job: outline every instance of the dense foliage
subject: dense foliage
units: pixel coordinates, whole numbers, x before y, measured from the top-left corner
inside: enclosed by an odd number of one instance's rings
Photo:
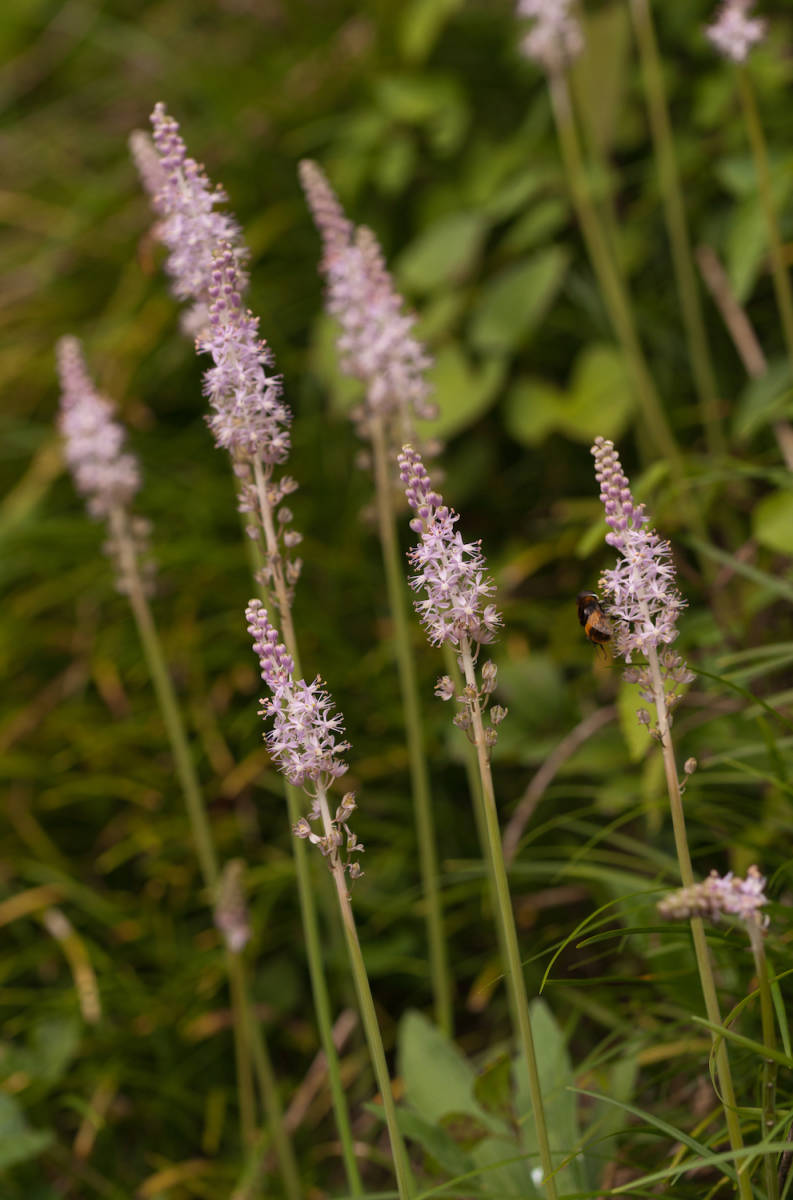
[[[520,57],[512,4],[453,0],[269,0],[32,1],[0,13],[5,287],[2,379],[2,623],[0,946],[0,1165],[3,1198],[229,1197],[244,1172],[221,936],[212,925],[167,742],[129,610],[64,467],[55,428],[54,341],[79,335],[102,391],[116,400],[145,474],[137,506],[151,521],[158,585],[152,604],[195,749],[221,859],[243,857],[253,936],[245,954],[308,1197],[345,1194],[325,1077],[310,1074],[318,1046],[302,943],[289,825],[256,710],[261,687],[243,617],[252,582],[229,469],[206,430],[199,365],[164,277],[150,209],[128,154],[127,137],[162,99],[213,180],[222,181],[252,252],[250,296],[294,412],[290,470],[301,486],[291,501],[304,564],[294,603],[306,678],[321,672],[345,717],[365,873],[352,890],[359,931],[414,1159],[431,1183],[491,1162],[492,1170],[447,1195],[535,1195],[523,1163],[502,1166],[527,1107],[525,1086],[510,1087],[508,1009],[465,775],[462,736],[432,690],[445,665],[414,622],[454,984],[456,1048],[434,1028],[402,719],[368,475],[347,413],[358,392],[339,372],[317,266],[321,247],[296,178],[301,157],[320,161],[351,217],[375,230],[433,356],[444,495],[485,550],[505,622],[493,649],[506,718],[492,759],[503,829],[518,808],[525,814],[510,875],[529,992],[554,1094],[549,1106],[571,1152],[586,1138],[588,1155],[565,1169],[561,1192],[591,1195],[673,1165],[678,1132],[724,1149],[708,1067],[710,1045],[687,927],[661,924],[654,902],[679,881],[660,754],[634,716],[639,702],[616,661],[587,643],[576,619],[576,596],[612,565],[589,448],[598,434],[617,441],[636,492],[671,545],[686,608],[677,645],[696,675],[674,722],[679,761],[698,760],[684,797],[696,873],[762,866],[772,899],[769,956],[779,975],[788,970],[793,511],[790,465],[791,378],[769,268],[767,227],[733,71],[703,38],[711,0],[654,4],[677,155],[693,242],[715,249],[760,341],[767,365],[750,378],[716,307],[702,291],[720,402],[721,447],[706,443],[675,290],[641,73],[626,0],[586,3],[585,50],[571,71],[593,192],[614,239],[638,328],[681,459],[678,472],[647,430],[571,205],[543,72]],[[784,242],[793,243],[793,20],[783,4],[766,4],[770,35],[750,59]],[[342,1067],[369,1192],[392,1186],[370,1064],[357,1026],[343,1043]],[[726,923],[709,930],[725,1015],[756,986],[743,932]],[[336,1011],[355,1007],[327,870],[314,862],[329,976]],[[731,1051],[740,1103],[757,1107],[758,1054],[749,1045]],[[665,1183],[668,1196],[704,1196],[720,1175],[714,1168]],[[759,1041],[759,1007],[750,1001],[736,1027]],[[784,1053],[789,1056],[783,977],[776,992]],[[780,1067],[778,1114],[790,1106],[790,1072]],[[274,1169],[262,1195],[283,1195]]]

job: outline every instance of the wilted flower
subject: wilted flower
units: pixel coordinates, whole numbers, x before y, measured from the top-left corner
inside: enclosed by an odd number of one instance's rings
[[[522,54],[538,63],[549,75],[565,68],[583,49],[583,38],[579,21],[572,11],[573,0],[517,0],[517,17],[533,20],[533,25],[520,42]]]
[[[719,53],[735,62],[744,62],[755,45],[765,38],[767,25],[764,20],[748,16],[755,0],[724,0],[716,20],[704,31]]]
[[[729,872],[723,878],[714,870],[705,881],[679,889],[657,903],[659,914],[665,918],[686,920],[697,915],[717,921],[724,915],[736,917],[746,922],[753,922],[763,928],[768,927],[769,919],[758,911],[769,902],[764,893],[766,880],[755,865],[749,867],[745,880]]]
[[[239,859],[233,859],[226,863],[222,871],[218,887],[218,894],[214,912],[214,924],[221,933],[228,949],[234,953],[239,953],[249,941],[251,934],[249,915],[244,892],[244,880],[245,864]]]
[[[346,216],[319,166],[306,160],[300,164],[300,179],[323,242],[322,270],[327,282],[327,310],[339,321],[342,331],[338,344],[343,372],[363,382],[366,392],[365,404],[355,415],[360,433],[368,437],[368,422],[373,415],[384,418],[387,427],[396,425],[397,444],[414,435],[413,418],[430,419],[437,410],[428,400],[432,389],[425,376],[432,362],[423,345],[412,334],[416,316],[404,311],[404,303],[394,286],[375,235],[366,227],[355,227]]]

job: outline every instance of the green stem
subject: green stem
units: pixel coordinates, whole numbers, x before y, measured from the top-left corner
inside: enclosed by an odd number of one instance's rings
[[[307,848],[298,838],[292,838],[295,871],[307,959],[320,1041],[325,1058],[332,1103],[350,1195],[361,1196],[363,1188],[355,1153],[351,1124],[341,1073],[339,1058],[333,1038],[333,1019],[325,971],[315,894]],[[272,584],[275,594],[282,637],[294,664],[294,675],[301,676],[299,652],[280,550],[278,544],[267,485],[268,480],[260,461],[254,460],[254,476],[262,525],[265,534],[266,560],[270,567]],[[301,791],[284,780],[290,826],[294,826],[302,814]]]
[[[127,593],[170,743],[177,774],[183,793],[205,887],[210,897],[210,906],[215,903],[219,876],[218,862],[202,794],[176,696],[138,567],[137,556],[126,512],[115,508],[110,514],[110,525],[119,554],[121,569],[127,584]],[[251,1046],[256,1060],[256,1045],[251,1036],[250,1002],[243,976],[233,968],[237,957],[228,952],[227,961],[234,1016],[235,1055],[239,1065]],[[252,1112],[249,1091],[249,1065],[238,1076],[240,1114],[246,1146],[250,1146]],[[287,1136],[282,1126],[270,1129],[274,1140]],[[272,1097],[265,1096],[265,1104],[272,1103]]]
[[[639,342],[629,301],[591,195],[573,115],[566,79],[560,71],[549,75],[549,86],[557,133],[569,188],[588,253],[600,285],[612,325],[625,355],[642,412],[657,452],[668,459],[678,478],[683,477],[680,457]]]
[[[739,91],[755,165],[759,193],[768,230],[770,258],[774,287],[789,359],[793,368],[793,292],[785,262],[772,189],[766,143],[749,75],[745,67],[738,66],[737,71]]]
[[[641,57],[649,117],[675,277],[708,447],[711,452],[723,453],[725,448],[719,413],[719,401],[715,373],[710,353],[692,253],[666,97],[661,63],[656,40],[650,0],[631,0],[630,6]]]
[[[238,957],[232,950],[226,949],[226,968],[229,981],[233,1022],[235,1033],[235,1055],[241,1122],[244,1145],[248,1151],[253,1144],[256,1136],[256,1111],[252,1067],[252,1049],[250,1043],[250,1031],[244,981],[235,963]]]
[[[343,866],[338,857],[328,858],[336,890],[340,913],[364,1029],[377,1083],[382,1099],[393,1159],[398,1191],[400,1200],[410,1200],[414,1190],[412,1175],[406,1148],[399,1128],[389,1072],[372,994],[359,941]],[[318,781],[317,790],[325,836],[332,840],[333,828],[325,790]]]
[[[688,844],[683,805],[662,677],[656,648],[650,644],[647,654],[660,742],[670,804],[674,836],[681,878],[684,887],[694,886],[694,876]],[[733,1152],[742,1149],[744,1144],[738,1114],[726,1041],[713,1033],[718,1084],[730,1143]],[[708,1019],[715,1024],[722,1024],[713,970],[702,918],[692,917],[690,923],[699,977]],[[744,1170],[745,1162],[736,1167],[741,1200],[752,1200],[751,1184]],[[644,614],[647,625],[652,625],[650,614],[646,609]]]
[[[430,970],[437,1024],[449,1036],[453,1027],[450,974],[444,928],[434,821],[425,751],[419,694],[411,642],[404,566],[398,543],[392,496],[392,473],[389,468],[383,419],[373,414],[370,421],[373,455],[378,526],[391,615],[405,724],[422,886],[425,904]]]
[[[464,638],[460,644],[460,657],[469,694],[473,739],[477,753],[489,859],[496,891],[496,915],[501,931],[501,940],[506,952],[506,976],[512,999],[512,1012],[517,1015],[519,1041],[526,1064],[540,1158],[545,1178],[543,1182],[548,1200],[557,1200],[556,1186],[530,1018],[529,1005],[504,859],[492,776],[475,671],[470,642]]]
[[[776,1047],[776,1032],[773,1001],[770,986],[763,931],[756,914],[746,921],[759,984],[763,1043],[772,1052]],[[763,1062],[762,1095],[763,1131],[765,1136],[773,1136],[776,1119],[776,1094],[777,1064],[774,1059],[766,1058]],[[778,1200],[779,1193],[778,1176],[773,1156],[767,1153],[763,1156],[763,1171],[766,1188],[766,1200]]]

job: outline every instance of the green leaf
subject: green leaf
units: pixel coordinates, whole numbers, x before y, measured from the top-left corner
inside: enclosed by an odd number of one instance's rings
[[[482,1108],[506,1121],[510,1121],[512,1110],[511,1077],[511,1065],[509,1055],[502,1054],[485,1068],[475,1081],[474,1094]]]
[[[569,1155],[574,1155],[580,1143],[576,1096],[570,1089],[573,1083],[573,1073],[564,1037],[545,1002],[538,998],[531,1005],[530,1014],[541,1092],[543,1096],[548,1135],[555,1167]],[[514,1073],[516,1088],[516,1109],[521,1119],[522,1140],[526,1150],[538,1156],[538,1144],[528,1081],[528,1069],[525,1059],[520,1055],[514,1059]],[[586,1175],[581,1160],[576,1156],[573,1161],[557,1172],[555,1177],[560,1193],[586,1190]]]
[[[486,1121],[487,1115],[476,1100],[474,1094],[475,1073],[472,1067],[453,1043],[421,1013],[410,1009],[400,1021],[398,1036],[398,1058],[399,1072],[404,1082],[406,1099],[415,1111],[428,1122],[437,1123],[443,1116],[454,1113],[464,1113]]]
[[[528,209],[512,226],[500,245],[500,249],[509,254],[519,254],[540,244],[548,242],[562,227],[568,219],[569,205],[563,198],[555,196],[539,200]]]
[[[566,392],[547,382],[535,380],[521,380],[509,391],[505,404],[505,423],[510,434],[518,441],[531,446],[539,444],[552,432],[563,433],[572,440],[590,444],[597,435],[616,438],[624,429],[634,408],[633,394],[625,365],[619,351],[608,345],[595,344],[585,348],[576,361],[569,388]]]
[[[493,403],[504,376],[505,366],[503,360],[496,358],[485,361],[479,369],[475,369],[457,345],[448,345],[438,353],[429,377],[435,390],[433,398],[438,407],[438,416],[431,421],[420,423],[421,432],[446,439],[473,424]]]
[[[525,342],[540,323],[560,287],[569,262],[569,253],[560,246],[551,246],[522,261],[505,268],[485,285],[472,314],[470,333],[472,344],[482,352],[510,352]]]
[[[477,1167],[485,1168],[479,1176],[481,1195],[492,1197],[496,1200],[505,1200],[509,1197],[519,1197],[523,1200],[532,1200],[540,1195],[533,1182],[532,1167],[539,1160],[529,1158],[524,1150],[514,1141],[492,1136],[480,1142],[470,1153]]]
[[[421,292],[429,291],[441,284],[456,283],[467,276],[479,255],[488,226],[480,214],[471,212],[453,212],[435,221],[410,243],[399,259],[397,270],[400,281],[410,290]]]
[[[789,361],[784,359],[771,363],[764,374],[748,382],[739,399],[733,422],[734,436],[741,440],[750,438],[755,432],[765,428],[773,421],[787,415],[793,405],[793,378]]]
[[[725,248],[725,258],[727,270],[736,298],[740,304],[745,302],[754,288],[766,250],[767,242],[767,225],[762,207],[757,196],[753,195],[738,204],[731,218]]]
[[[574,62],[571,73],[575,92],[581,112],[591,135],[602,150],[607,150],[614,145],[616,129],[622,111],[630,50],[630,24],[626,5],[620,2],[603,6],[594,14],[588,15],[585,27],[585,52]]]
[[[461,7],[462,0],[414,0],[405,7],[399,30],[399,43],[404,59],[411,63],[417,63],[424,60],[430,52],[451,15]]]
[[[630,760],[638,763],[646,754],[650,741],[647,727],[639,724],[637,714],[640,709],[647,710],[648,704],[639,694],[639,686],[621,681],[617,701],[620,729],[624,739]]]
[[[53,1142],[53,1134],[49,1131],[36,1131],[30,1127],[24,1114],[16,1099],[0,1091],[0,1169],[6,1169],[16,1164],[36,1157]]]
[[[793,557],[793,491],[784,490],[775,492],[765,497],[755,505],[752,515],[752,528],[754,536],[760,544],[772,550]]]
[[[418,1144],[442,1169],[452,1176],[465,1175],[473,1169],[474,1164],[472,1158],[459,1147],[449,1132],[442,1127],[425,1119],[417,1113],[400,1106],[397,1110],[397,1119],[399,1127],[404,1136]]]

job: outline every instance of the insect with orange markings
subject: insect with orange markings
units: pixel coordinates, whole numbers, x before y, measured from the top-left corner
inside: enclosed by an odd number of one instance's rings
[[[588,640],[601,649],[605,653],[605,644],[611,640],[613,631],[611,622],[601,606],[597,594],[590,592],[580,592],[577,598],[578,616]]]

